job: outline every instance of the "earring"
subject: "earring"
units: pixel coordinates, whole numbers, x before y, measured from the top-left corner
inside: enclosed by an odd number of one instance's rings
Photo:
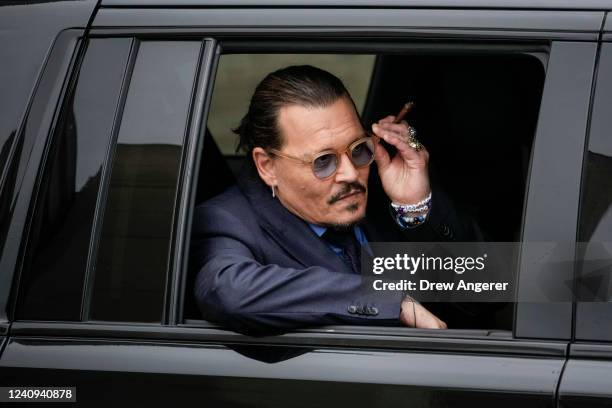
[[[272,192],[272,197],[275,198],[275,186],[273,185],[271,186]]]

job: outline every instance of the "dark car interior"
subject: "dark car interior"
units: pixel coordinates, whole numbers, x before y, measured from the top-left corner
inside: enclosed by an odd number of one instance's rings
[[[522,53],[485,53],[447,55],[425,54],[381,54],[377,56],[365,106],[361,116],[366,127],[389,114],[395,114],[406,101],[415,101],[415,108],[406,119],[419,131],[419,138],[430,153],[430,170],[432,181],[447,192],[456,204],[469,214],[478,222],[490,242],[512,242],[520,240],[524,199],[532,145],[535,132],[545,73],[544,63],[535,56]],[[235,183],[238,172],[244,160],[242,155],[223,155],[210,132],[206,129],[196,194],[196,205],[218,194]],[[459,329],[470,328],[512,330],[513,304],[493,306],[491,315],[484,321],[471,322],[468,327],[453,327]],[[202,320],[192,295],[192,285],[197,271],[190,270],[187,279],[183,318],[191,320]],[[368,214],[381,213],[370,211],[372,207],[385,202],[385,196],[375,171],[371,171]]]

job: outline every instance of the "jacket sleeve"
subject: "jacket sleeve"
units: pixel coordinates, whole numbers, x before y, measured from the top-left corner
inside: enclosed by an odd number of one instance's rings
[[[446,242],[450,241],[461,242],[482,242],[487,240],[481,229],[474,219],[459,209],[451,200],[444,191],[436,187],[432,187],[432,207],[425,222],[417,227],[405,229],[398,226],[401,230],[406,240],[414,242]],[[389,206],[392,220],[395,224],[395,215]]]
[[[194,292],[198,306],[205,318],[238,331],[254,334],[261,334],[307,326],[337,324],[348,324],[399,325],[400,305],[403,297],[402,293],[378,292],[366,288],[368,284],[361,275],[338,272],[316,266],[301,269],[272,264],[263,264],[264,257],[258,241],[262,239],[262,231],[254,225],[249,225],[223,208],[205,205],[197,208],[192,237],[192,266],[198,270],[194,288]]]
[[[407,241],[418,242],[486,242],[490,240],[474,219],[454,204],[449,196],[442,190],[433,186],[432,191],[432,207],[427,219],[423,224],[411,229],[404,229],[398,226],[403,236]],[[445,321],[450,328],[484,328],[495,327],[496,312],[506,306],[506,302],[424,302],[423,305],[430,311]],[[393,212],[391,216],[395,221]]]

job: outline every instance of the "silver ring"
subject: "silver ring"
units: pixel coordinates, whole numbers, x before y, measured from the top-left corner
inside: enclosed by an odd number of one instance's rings
[[[414,129],[411,125],[408,129],[408,137],[407,144],[413,149],[418,152],[419,151],[423,149],[424,147],[416,137],[417,133],[416,129]]]

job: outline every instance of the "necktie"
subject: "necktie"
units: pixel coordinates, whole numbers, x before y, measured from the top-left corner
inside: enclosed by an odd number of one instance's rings
[[[329,228],[321,237],[334,246],[342,249],[342,253],[340,255],[344,262],[351,268],[353,272],[358,274],[361,273],[361,246],[356,237],[353,229],[346,231],[340,231]]]

